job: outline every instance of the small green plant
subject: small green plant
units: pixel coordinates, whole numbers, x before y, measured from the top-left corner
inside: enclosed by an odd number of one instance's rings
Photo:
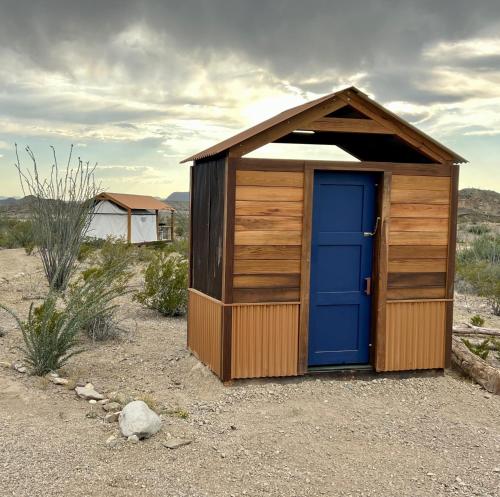
[[[480,327],[484,325],[485,320],[480,315],[476,314],[470,318],[470,323],[474,326]]]
[[[24,248],[27,254],[31,255],[35,247],[32,223],[28,220],[21,220],[2,217],[0,220],[0,246],[7,248]]]
[[[145,271],[145,278],[144,289],[136,294],[135,299],[148,307],[156,310],[167,316],[177,316],[185,314],[187,308],[188,292],[187,288],[188,284],[188,264],[187,260],[177,253],[168,254],[160,252],[155,254]]]
[[[481,343],[477,344],[473,344],[469,339],[462,338],[462,342],[466,345],[468,349],[476,355],[480,357],[481,359],[486,360],[489,354],[490,350],[490,339],[484,339]]]
[[[490,232],[490,227],[484,224],[474,224],[470,226],[469,227],[467,231],[470,233],[478,235],[483,235]]]
[[[1,304],[0,306],[15,318],[23,336],[24,346],[20,348],[24,354],[24,359],[29,366],[33,375],[42,376],[51,371],[55,371],[65,365],[70,358],[81,351],[77,336],[82,324],[87,318],[88,308],[84,311],[73,306],[74,302],[70,302],[65,309],[58,310],[59,295],[52,290],[40,306],[36,307],[31,305],[27,320],[23,321],[11,310]]]

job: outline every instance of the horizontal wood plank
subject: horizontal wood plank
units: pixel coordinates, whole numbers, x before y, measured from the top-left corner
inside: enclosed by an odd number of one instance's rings
[[[300,260],[281,260],[277,259],[271,260],[264,260],[260,259],[252,260],[247,260],[235,260],[233,272],[235,274],[256,274],[279,273],[300,273]]]
[[[391,188],[391,202],[396,203],[410,203],[433,204],[449,204],[449,196],[448,192],[431,190],[420,190],[416,189],[412,190],[406,189],[399,189]]]
[[[236,186],[236,201],[245,200],[249,200],[272,201],[276,202],[283,201],[303,201],[303,188],[289,187],[253,186]]]
[[[413,203],[392,203],[390,209],[390,218],[396,218],[400,217],[405,218],[437,218],[448,219],[449,215],[449,204],[435,204]]]
[[[301,245],[301,238],[302,234],[301,231],[287,231],[264,230],[260,231],[253,230],[249,231],[235,231],[235,245]]]
[[[440,191],[448,193],[450,188],[450,178],[444,177],[440,177],[409,175],[398,175],[393,178],[392,185],[393,189],[414,190]]]
[[[233,291],[233,299],[235,303],[252,303],[275,302],[295,302],[300,300],[300,289],[298,288],[282,288],[278,289],[266,288],[235,288]]]
[[[446,272],[441,273],[388,273],[388,288],[419,288],[429,286],[444,287],[446,280]]]
[[[446,259],[401,259],[399,260],[395,260],[389,261],[388,267],[389,272],[399,273],[437,272],[446,272]]]
[[[273,216],[296,217],[302,218],[303,214],[303,204],[301,201],[287,202],[259,201],[242,201],[236,201],[235,210],[236,216]]]
[[[434,218],[393,218],[390,222],[390,230],[396,232],[401,231],[419,231],[438,232],[447,233],[448,229],[448,219],[440,218],[432,219]]]
[[[322,118],[300,127],[301,130],[325,131],[334,132],[366,133],[387,134],[393,134],[393,132],[377,122],[370,119],[342,118]]]
[[[257,275],[235,275],[233,279],[233,287],[236,288],[297,288],[300,284],[300,274],[274,274],[264,275],[261,274]]]
[[[304,172],[254,171],[238,171],[236,173],[236,186],[264,186],[269,187],[273,186],[284,187],[295,187],[302,188],[304,183]]]
[[[390,300],[415,299],[436,299],[445,298],[445,294],[446,292],[445,287],[424,287],[422,288],[391,288],[387,290],[387,298]]]
[[[418,258],[427,259],[447,259],[447,246],[438,246],[400,245],[396,245],[389,248],[389,261],[400,259],[405,259],[410,258],[414,259]]]
[[[389,236],[389,245],[447,245],[448,237],[446,232],[432,232],[416,231],[412,232],[408,231],[400,232],[392,231],[391,228]]]
[[[260,259],[269,260],[274,259],[278,260],[282,259],[289,260],[300,260],[301,256],[301,246],[285,245],[267,245],[263,246],[255,245],[257,246],[249,245],[235,245],[234,254],[235,260],[256,259]]]
[[[298,231],[302,229],[302,219],[298,217],[268,216],[236,216],[235,221],[235,231],[260,230]]]

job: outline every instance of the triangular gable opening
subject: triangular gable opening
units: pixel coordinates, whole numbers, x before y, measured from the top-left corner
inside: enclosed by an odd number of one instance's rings
[[[358,119],[370,119],[370,118],[356,109],[349,105],[347,105],[329,114],[324,117],[333,118],[337,118]]]

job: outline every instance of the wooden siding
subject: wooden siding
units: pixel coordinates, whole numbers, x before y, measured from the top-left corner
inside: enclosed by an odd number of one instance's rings
[[[188,315],[188,325],[187,344],[189,349],[218,376],[221,377],[221,350],[222,320],[223,304],[214,299],[202,294],[195,290],[189,288]]]
[[[391,190],[391,201],[389,225],[388,276],[387,298],[391,300],[406,299],[432,299],[445,297],[449,232],[450,186],[451,182],[449,177],[414,175],[393,175]]]
[[[289,376],[297,375],[298,345],[299,304],[258,304],[254,305],[232,305],[232,330],[231,377],[235,379],[242,378]]]
[[[303,212],[304,182],[304,173],[300,171],[283,171],[241,170],[237,169],[236,174],[233,290],[233,302],[240,303],[293,301],[299,300]]]
[[[386,335],[384,347],[385,364],[379,371],[396,371],[441,368],[445,368],[446,301],[414,301],[412,302],[391,302],[387,303],[386,320]]]

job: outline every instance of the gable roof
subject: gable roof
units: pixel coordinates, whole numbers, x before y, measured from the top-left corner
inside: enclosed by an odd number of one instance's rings
[[[349,87],[287,110],[281,113],[185,159],[180,163],[208,158],[226,152],[231,149],[236,149],[237,156],[244,155],[250,151],[282,137],[293,131],[294,122],[300,122],[301,117],[307,118],[309,114],[313,116],[311,120],[317,119],[321,114],[321,110],[325,108],[324,116],[331,112],[328,107],[336,101],[338,105],[332,109],[348,106],[359,107],[371,113],[370,117],[385,126],[390,131],[409,144],[425,153],[425,150],[433,152],[433,156],[458,163],[468,162],[468,161],[373,100],[355,87]],[[255,145],[251,144],[245,147],[243,143],[256,137]],[[238,154],[238,146],[242,148],[243,154]],[[261,140],[258,139],[261,134]]]
[[[142,209],[149,210],[165,210],[176,211],[169,205],[151,196],[130,194],[115,193],[109,192],[104,192],[96,196],[96,200],[108,200],[124,208],[134,210]]]

